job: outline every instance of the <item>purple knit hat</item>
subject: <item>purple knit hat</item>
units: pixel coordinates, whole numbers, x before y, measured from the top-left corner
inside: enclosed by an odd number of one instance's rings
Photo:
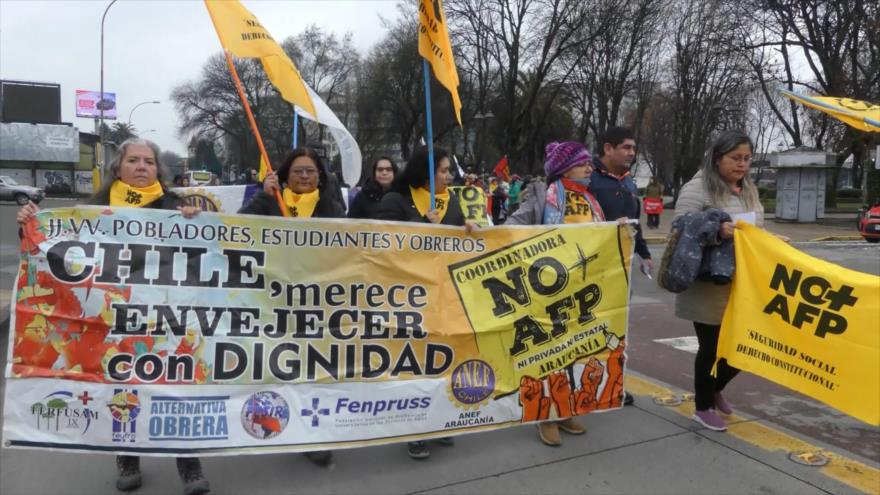
[[[574,167],[585,162],[591,163],[593,158],[582,143],[571,141],[565,141],[563,142],[551,142],[545,146],[545,161],[544,168],[545,174],[548,180],[553,180],[563,175],[569,170]]]

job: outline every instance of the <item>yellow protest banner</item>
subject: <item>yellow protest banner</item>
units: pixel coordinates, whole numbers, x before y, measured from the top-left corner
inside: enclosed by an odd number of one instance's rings
[[[205,0],[205,4],[224,48],[237,57],[246,58],[260,58],[267,76],[280,93],[284,100],[299,106],[314,115],[317,113],[298,70],[293,62],[252,13],[236,0]]]
[[[450,186],[449,189],[455,194],[459,201],[466,220],[470,220],[482,227],[490,226],[491,224],[487,210],[487,199],[484,189],[474,186]]]
[[[717,355],[735,367],[755,374],[814,398],[870,424],[880,425],[880,328],[877,323],[880,312],[880,277],[851,270],[805,254],[759,228],[739,222],[735,233],[736,269],[731,296],[722,322]]]
[[[461,126],[461,103],[458,93],[459,80],[451,46],[442,0],[419,0],[419,54],[431,64],[435,77],[450,92],[452,99],[457,121]]]
[[[819,110],[857,129],[870,132],[880,132],[880,105],[869,103],[864,101],[841,97],[813,96],[800,95],[786,90],[781,90],[783,95],[806,106]]]

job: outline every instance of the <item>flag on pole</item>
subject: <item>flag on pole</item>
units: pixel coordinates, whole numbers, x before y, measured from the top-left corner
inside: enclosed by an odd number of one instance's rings
[[[297,68],[281,47],[271,36],[252,13],[236,0],[204,0],[223,47],[229,52],[239,58],[259,58],[269,79],[285,100],[315,114],[315,108]]]
[[[873,104],[863,101],[839,97],[826,97],[801,95],[785,90],[780,90],[783,95],[806,106],[819,110],[859,130],[870,132],[880,132],[880,105]]]
[[[419,33],[419,54],[431,64],[434,76],[451,94],[457,121],[461,127],[461,118],[460,114],[461,104],[458,92],[459,81],[451,47],[442,0],[419,0],[419,16],[420,20]]]
[[[506,155],[499,160],[494,169],[494,172],[496,176],[502,179],[507,182],[510,182],[510,177],[508,159]]]

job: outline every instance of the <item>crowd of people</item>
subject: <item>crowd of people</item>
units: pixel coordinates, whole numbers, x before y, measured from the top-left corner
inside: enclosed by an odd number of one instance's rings
[[[435,170],[433,181],[429,174],[427,148],[417,148],[402,169],[389,157],[381,157],[373,162],[370,175],[356,192],[347,211],[337,184],[321,157],[310,148],[293,149],[277,170],[267,175],[260,191],[238,213],[292,217],[291,221],[307,218],[339,218],[387,220],[460,226],[470,234],[477,226],[465,218],[455,193],[448,187],[454,182],[449,154],[441,148],[434,148]],[[624,222],[640,219],[643,202],[628,170],[636,155],[635,135],[628,128],[612,127],[601,135],[594,154],[581,143],[569,141],[547,143],[542,177],[512,177],[509,182],[471,174],[460,178],[462,185],[483,187],[493,200],[490,208],[495,225],[546,225],[612,221]],[[763,222],[763,211],[749,173],[753,147],[747,134],[731,131],[721,134],[713,144],[699,173],[683,187],[675,212],[676,217],[718,209],[731,214],[751,214],[759,227]],[[731,285],[701,280],[676,297],[676,315],[692,322],[700,344],[695,362],[696,422],[715,431],[727,429],[722,415],[732,414],[732,407],[721,393],[738,371],[722,361],[714,378],[710,373],[716,353],[720,323]],[[184,218],[194,218],[201,210],[185,204],[171,189],[170,176],[159,161],[159,148],[150,141],[132,138],[121,145],[119,154],[104,172],[104,186],[87,204],[142,208],[179,210]],[[574,418],[538,423],[538,438],[550,447],[562,444],[560,432],[582,436],[587,430]],[[209,492],[198,458],[179,457],[176,462],[186,495]],[[139,458],[135,456],[117,456],[118,490],[134,490],[141,485]],[[642,271],[649,275],[653,270],[652,258],[638,225],[635,234],[635,248]],[[408,454],[415,459],[428,459],[430,452],[427,441],[408,442]],[[732,220],[719,224],[716,242],[731,241],[734,228]],[[18,212],[17,220],[21,225],[30,221],[40,208],[30,202]],[[331,451],[306,453],[312,462],[325,467],[333,461]],[[645,194],[649,198],[663,198],[663,188],[653,180]],[[453,438],[442,438],[439,443],[453,446]],[[623,404],[633,404],[632,396],[627,394]],[[657,219],[651,218],[648,227],[657,227]],[[434,185],[434,205],[431,200],[430,183]]]

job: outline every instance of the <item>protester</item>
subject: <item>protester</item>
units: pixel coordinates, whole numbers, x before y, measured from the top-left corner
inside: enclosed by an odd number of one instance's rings
[[[344,218],[345,214],[343,206],[328,188],[334,187],[321,159],[312,148],[297,148],[290,153],[276,172],[268,172],[263,183],[263,190],[255,195],[250,202],[240,209],[238,213],[272,216],[282,216],[282,211],[274,192],[280,189],[284,205],[292,218]],[[306,457],[315,464],[324,467],[331,465],[333,461],[332,451],[305,452]],[[283,189],[277,178],[284,177]]]
[[[264,179],[263,190],[255,195],[250,202],[240,209],[238,213],[274,216],[282,216],[282,212],[274,194],[274,190],[281,190],[284,203],[292,217],[301,218],[341,218],[345,216],[343,205],[327,190],[331,187],[331,180],[321,159],[312,148],[297,148],[288,155],[277,172],[269,172]],[[285,178],[284,189],[279,184],[278,176]]]
[[[749,175],[750,164],[753,156],[753,146],[749,136],[740,131],[726,131],[716,138],[707,153],[701,170],[682,188],[675,209],[675,218],[690,213],[698,213],[711,208],[720,209],[732,216],[741,215],[752,219],[757,226],[763,226],[764,212],[758,196],[758,190]],[[732,414],[732,408],[721,393],[740,370],[731,367],[724,358],[717,363],[717,374],[713,377],[711,372],[715,361],[721,321],[731,289],[730,284],[720,285],[713,282],[697,279],[688,289],[676,295],[675,308],[676,316],[693,322],[699,345],[694,366],[695,412],[693,419],[705,427],[717,431],[724,431],[727,427],[726,422],[717,413]],[[734,222],[725,222],[720,225],[719,233],[720,239],[733,239]]]
[[[428,151],[425,146],[414,151],[404,168],[397,176],[390,191],[383,196],[375,218],[389,220],[464,226],[469,232],[475,224],[466,221],[457,198],[447,187],[448,179],[450,175],[450,160],[447,152],[439,148],[434,148],[435,172],[435,208],[430,208],[430,182],[428,156]],[[414,459],[427,459],[430,455],[427,440],[408,442],[408,455]],[[444,437],[436,440],[443,445],[450,446],[455,443],[452,437]]]
[[[656,176],[652,176],[645,190],[644,206],[647,216],[647,224],[649,229],[655,229],[659,228],[660,222],[660,215],[663,210],[663,197],[664,187],[659,181]]]
[[[189,187],[189,177],[183,174],[179,174],[174,177],[173,185],[177,187]]]
[[[520,191],[522,190],[523,182],[518,175],[514,174],[511,178],[511,180],[508,192],[508,214],[515,212],[519,205],[520,199]]]
[[[600,136],[597,145],[597,156],[593,156],[593,169],[590,188],[601,206],[608,220],[618,220],[622,218],[640,219],[640,207],[637,188],[630,174],[629,169],[635,157],[636,145],[633,131],[622,127],[611,127]],[[640,258],[641,271],[650,274],[653,270],[651,254],[643,237],[640,225],[636,224],[635,249]],[[627,391],[624,402],[625,405],[632,405],[634,401],[633,396]]]
[[[528,184],[519,207],[506,221],[506,225],[550,225],[568,223],[600,222],[605,220],[601,207],[589,190],[592,158],[584,146],[576,142],[551,142],[545,148],[545,162],[544,167],[547,178],[546,184],[536,181]],[[537,424],[539,439],[548,446],[560,446],[562,442],[559,430],[574,435],[586,434],[586,429],[572,417],[558,421],[545,421]]]
[[[137,207],[149,209],[178,210],[184,218],[192,218],[200,212],[199,208],[185,205],[183,199],[169,189],[167,182],[171,173],[159,162],[160,150],[156,144],[147,140],[133,138],[125,141],[119,146],[119,152],[106,170],[102,188],[86,204],[120,207]],[[210,491],[208,480],[204,477],[199,459],[194,457],[177,457],[176,462],[180,478],[184,484],[184,494],[189,495],[203,494]],[[118,475],[116,486],[119,491],[130,491],[138,488],[142,485],[139,457],[127,455],[116,456]],[[18,224],[26,224],[40,209],[30,201],[17,214]]]
[[[357,218],[368,219],[375,218],[380,202],[385,193],[389,191],[398,172],[397,167],[391,159],[387,157],[381,157],[373,163],[371,176],[367,179],[360,191],[354,198],[351,203],[348,213],[348,218]]]
[[[503,183],[496,187],[492,194],[491,207],[491,213],[493,221],[493,225],[500,225],[504,223],[507,213],[506,200],[507,202],[508,197],[505,184]]]

